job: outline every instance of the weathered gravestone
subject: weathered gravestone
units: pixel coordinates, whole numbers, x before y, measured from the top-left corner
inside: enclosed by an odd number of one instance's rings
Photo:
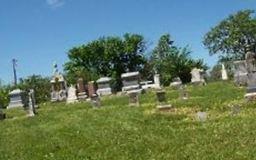
[[[123,73],[121,76],[123,85],[122,90],[124,92],[130,91],[132,90],[136,90],[140,89],[140,86],[139,81],[140,77],[139,72],[131,72],[127,73]]]
[[[68,105],[70,103],[74,103],[78,102],[78,97],[77,99],[76,91],[77,91],[75,87],[71,85],[68,89],[68,94],[67,101]]]
[[[180,99],[185,100],[187,100],[189,97],[188,90],[187,92],[186,86],[184,86],[182,85],[179,89],[179,95]]]
[[[245,98],[249,100],[255,100],[256,98],[256,58],[255,60],[256,54],[254,52],[250,52],[252,51],[248,48],[246,55],[246,61],[245,59],[247,71],[247,91],[245,95]]]
[[[29,101],[27,111],[27,115],[28,117],[32,117],[35,116],[36,110],[35,112],[35,107],[36,103],[35,105],[35,99],[34,90],[32,89],[31,88],[28,94]]]
[[[62,74],[58,72],[57,65],[58,64],[54,64],[54,74],[51,81],[50,82],[52,87],[51,88],[51,101],[54,102],[58,101],[62,101],[66,100],[67,96],[67,85],[65,80]]]
[[[154,84],[156,89],[160,89],[161,88],[160,79],[160,75],[159,74],[155,74],[154,77]]]
[[[162,90],[160,90],[156,92],[157,101],[158,101],[157,109],[161,111],[167,111],[171,109],[172,107],[172,105],[168,104],[166,98],[166,92]]]
[[[94,93],[90,99],[92,106],[97,108],[101,107],[101,101],[99,96],[95,94]]]
[[[110,86],[110,84],[111,78],[107,77],[102,77],[96,81],[98,86],[97,93],[99,96],[111,95],[112,94],[112,90]]]
[[[225,68],[225,66],[226,65],[222,64],[222,71],[221,69],[222,76],[222,80],[228,80],[228,77],[227,72]]]
[[[133,106],[138,107],[140,105],[139,100],[139,91],[137,90],[132,90],[134,91],[130,91],[128,92],[129,100],[129,106]]]
[[[87,95],[85,86],[83,78],[79,78],[77,81],[78,96],[79,101],[80,100],[83,100],[87,98]]]
[[[244,61],[235,61],[233,62],[234,66],[234,81],[237,86],[243,86],[247,84],[247,75],[246,62]]]
[[[204,84],[206,84],[204,78],[204,74],[203,76],[204,71],[202,69],[194,68],[193,68],[191,72],[191,80],[192,84],[206,85]]]
[[[7,109],[15,108],[19,107],[23,107],[27,106],[28,103],[27,96],[26,92],[23,91],[19,89],[16,89],[14,90],[9,93],[10,101],[9,106],[8,104]]]

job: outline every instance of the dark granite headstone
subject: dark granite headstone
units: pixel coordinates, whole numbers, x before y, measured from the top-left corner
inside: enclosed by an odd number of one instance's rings
[[[77,87],[78,95],[77,96],[79,100],[86,99],[87,97],[86,88],[85,87],[84,80],[81,78],[80,77],[77,81]]]
[[[91,99],[95,94],[96,96],[96,86],[94,81],[90,81],[89,83],[88,81],[88,95]]]

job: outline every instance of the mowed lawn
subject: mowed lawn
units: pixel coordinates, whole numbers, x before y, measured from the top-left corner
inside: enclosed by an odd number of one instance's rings
[[[27,118],[23,110],[6,110],[3,112],[7,113],[8,119],[0,122],[0,160],[10,160],[14,159],[21,160],[39,159],[44,160],[52,159],[53,160],[66,159],[73,160],[77,159],[86,160],[99,160],[112,159],[120,160],[124,159],[131,160],[138,160],[142,159],[149,160],[154,159],[158,160],[189,159],[195,160],[224,159],[256,159],[256,103],[250,102],[246,102],[243,97],[245,92],[245,88],[237,88],[230,82],[217,82],[198,87],[188,86],[189,100],[183,100],[179,99],[179,92],[170,88],[166,88],[168,101],[175,108],[170,112],[159,112],[155,109],[157,104],[154,91],[150,91],[140,96],[141,107],[133,108],[128,106],[128,98],[125,96],[116,96],[106,97],[102,99],[102,108],[94,110],[88,102],[71,105],[60,103],[40,105],[37,117]],[[196,115],[197,111],[205,111],[208,115],[206,122],[201,122],[197,120]],[[240,112],[236,115],[231,114],[232,105],[240,105]]]

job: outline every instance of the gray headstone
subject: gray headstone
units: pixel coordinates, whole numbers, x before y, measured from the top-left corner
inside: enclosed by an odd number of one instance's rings
[[[129,106],[134,106],[138,107],[140,105],[139,100],[139,91],[137,90],[132,90],[134,91],[130,91],[128,92],[129,98]]]
[[[35,115],[35,99],[34,90],[32,89],[30,90],[28,96],[29,94],[28,98],[29,96],[29,103],[27,112],[28,112],[27,116],[30,117],[36,116]]]
[[[19,89],[15,89],[17,90],[14,90],[9,93],[10,101],[9,105],[8,105],[7,109],[21,107],[26,107],[28,103],[27,96],[25,92]]]
[[[102,77],[96,81],[97,85],[98,85],[97,94],[100,96],[110,95],[112,94],[112,90],[110,86],[110,84],[111,78],[107,77]]]
[[[133,90],[137,90],[140,89],[140,85],[139,82],[140,76],[139,72],[127,72],[129,73],[124,73],[121,75],[123,86],[122,91],[125,92]]]
[[[95,94],[93,94],[90,99],[91,99],[91,102],[92,106],[97,108],[101,107],[101,101],[99,96]]]

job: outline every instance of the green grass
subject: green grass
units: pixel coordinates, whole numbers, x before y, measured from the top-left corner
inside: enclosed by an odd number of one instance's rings
[[[156,99],[154,91],[150,91],[140,96],[140,102],[141,106],[137,108],[132,108],[128,106],[128,98],[124,96],[117,96],[105,97],[102,101],[102,108],[98,109],[93,109],[88,102],[71,105],[67,105],[64,103],[40,105],[37,117],[27,118],[23,110],[6,110],[8,118],[0,123],[0,159],[9,160],[15,159],[19,160],[40,159],[45,160],[72,159],[91,160],[115,159],[119,160],[126,159],[132,159],[137,160],[144,159],[148,160],[179,159],[205,160],[214,159],[256,159],[256,121],[255,102],[246,103],[243,98],[245,90],[234,87],[233,84],[226,82],[219,82],[197,87],[189,86],[188,89],[190,100],[180,100],[178,91],[166,87],[168,102],[176,108],[171,113],[161,113],[156,110]],[[206,122],[198,122],[195,115],[197,111],[206,111],[209,115]],[[241,104],[241,112],[235,116],[231,115],[230,104]]]

